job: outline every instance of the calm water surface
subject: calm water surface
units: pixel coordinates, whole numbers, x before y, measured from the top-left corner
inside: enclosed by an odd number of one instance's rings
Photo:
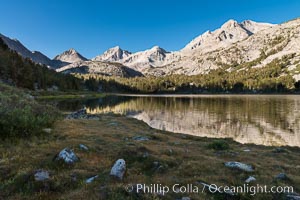
[[[55,103],[61,110],[71,111],[86,107],[87,111],[92,114],[109,113],[115,113],[124,115],[144,121],[150,126],[154,128],[173,132],[193,135],[201,137],[224,138],[232,138],[236,141],[242,143],[250,143],[279,146],[279,145],[300,146],[300,96],[291,95],[206,95],[199,96],[170,96],[166,97],[148,96],[107,96],[99,99],[83,100],[74,100],[60,101]]]

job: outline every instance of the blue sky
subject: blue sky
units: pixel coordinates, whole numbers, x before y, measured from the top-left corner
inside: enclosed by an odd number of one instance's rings
[[[51,58],[67,49],[73,47],[86,57],[91,58],[102,53],[109,48],[118,45],[122,48],[134,52],[147,49],[155,45],[158,45],[170,51],[178,50],[195,37],[207,30],[213,30],[219,27],[229,19],[235,19],[238,21],[249,19],[256,21],[278,23],[286,21],[300,16],[300,0],[281,1],[277,0],[270,1],[254,0],[232,0],[228,1],[198,0],[149,0],[75,0],[1,0],[0,25],[0,33],[10,37],[19,39],[23,44],[31,50],[39,50]]]

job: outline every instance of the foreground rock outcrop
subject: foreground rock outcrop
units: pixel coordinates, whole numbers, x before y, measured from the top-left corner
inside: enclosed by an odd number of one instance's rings
[[[49,172],[45,170],[38,170],[34,173],[34,177],[35,181],[45,181],[49,179],[50,177]]]
[[[250,165],[239,162],[226,162],[225,165],[226,167],[238,169],[246,172],[253,172],[254,170],[254,168]]]
[[[124,159],[118,159],[113,166],[111,170],[110,175],[115,177],[121,180],[122,180],[126,170],[126,163]]]
[[[64,149],[57,154],[54,159],[56,161],[62,161],[67,164],[73,164],[78,161],[79,161],[79,159],[75,153],[74,152],[74,151],[68,148],[66,148]]]
[[[88,119],[99,120],[99,117],[87,113],[86,109],[82,109],[80,110],[79,110],[69,114],[69,115],[66,116],[66,119]]]

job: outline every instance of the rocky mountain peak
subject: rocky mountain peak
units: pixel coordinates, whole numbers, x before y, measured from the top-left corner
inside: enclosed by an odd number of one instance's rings
[[[153,50],[159,50],[160,48],[160,47],[156,45],[157,46],[154,46],[150,49]]]
[[[259,31],[275,26],[274,24],[266,23],[261,23],[250,20],[245,20],[239,24],[245,29],[253,34],[258,32]]]
[[[199,50],[207,52],[212,51],[218,48],[222,47],[226,47],[236,42],[240,41],[257,32],[261,30],[266,29],[272,26],[271,24],[254,22],[250,20],[246,20],[239,24],[236,20],[231,19],[226,22],[218,29],[212,32],[208,31],[199,36],[194,39],[181,50],[185,52],[193,50]]]
[[[97,61],[102,61],[115,62],[120,61],[124,59],[125,59],[131,55],[131,52],[122,49],[118,46],[116,46],[109,49],[102,54],[92,59],[92,60]]]
[[[252,25],[256,23],[257,22],[255,22],[251,20],[245,20],[240,24],[244,25],[248,25],[246,24],[251,25]]]
[[[158,52],[163,54],[168,53],[166,50],[158,46],[154,46],[148,51],[154,52]]]
[[[121,46],[117,46],[110,48],[110,50],[115,51],[121,51],[123,50],[119,47]]]
[[[69,54],[74,54],[78,53],[74,48],[70,48],[67,52],[71,53]]]
[[[80,54],[73,48],[70,49],[60,54],[55,57],[54,60],[58,60],[64,62],[72,63],[82,61],[86,61],[87,59]]]
[[[122,51],[124,50],[119,47],[121,46],[116,46],[114,47],[113,47],[104,52],[104,54],[115,54],[113,53],[121,54],[126,51]]]
[[[65,51],[61,54],[59,55],[67,55],[78,54],[78,53],[74,48],[70,48],[70,49]]]
[[[229,29],[236,28],[240,26],[238,22],[235,20],[231,19],[229,20],[222,25],[221,28],[222,29]]]

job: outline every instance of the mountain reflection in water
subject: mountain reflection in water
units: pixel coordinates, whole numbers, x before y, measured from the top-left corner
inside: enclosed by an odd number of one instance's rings
[[[179,133],[188,134],[202,137],[223,138],[227,137],[241,143],[250,143],[279,146],[281,145],[300,146],[300,97],[295,95],[204,95],[199,96],[188,97],[135,97],[113,96],[107,96],[103,98],[77,103],[80,106],[84,105],[89,113],[93,114],[106,113],[117,113],[138,119],[143,121],[153,128]]]

